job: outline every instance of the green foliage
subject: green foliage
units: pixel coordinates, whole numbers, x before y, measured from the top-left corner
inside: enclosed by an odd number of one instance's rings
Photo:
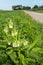
[[[12,6],[12,9],[15,10],[30,10],[32,8],[28,6],[16,5],[17,6]]]
[[[32,8],[35,9],[40,8],[36,5]]]
[[[0,11],[0,65],[43,65],[43,23],[42,25],[35,22],[37,21],[34,20],[29,16],[22,11],[16,10],[18,11],[14,10],[16,11]]]

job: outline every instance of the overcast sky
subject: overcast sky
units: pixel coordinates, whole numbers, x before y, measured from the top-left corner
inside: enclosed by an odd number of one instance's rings
[[[0,0],[0,9],[9,10],[10,9],[11,10],[12,9],[12,5],[20,5],[31,6],[32,7],[37,4],[38,5],[43,5],[43,0]]]

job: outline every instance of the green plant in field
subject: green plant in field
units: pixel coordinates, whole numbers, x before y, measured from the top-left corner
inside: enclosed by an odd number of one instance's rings
[[[0,12],[0,19],[1,17],[0,26],[0,65],[43,65],[43,25],[37,23],[29,16],[28,18],[28,14],[27,16],[24,12],[18,10],[16,11],[6,12],[6,10],[3,14],[3,12]]]
[[[18,29],[17,31],[16,27],[13,26],[13,23],[10,18],[10,22],[9,20],[8,25],[5,26],[4,31],[6,38],[7,39],[5,39],[8,44],[8,45],[12,45],[13,47],[17,47],[21,46],[22,43],[24,46],[28,44],[28,41],[24,39],[23,40],[19,38],[18,37]],[[13,38],[13,42],[12,40]],[[21,32],[20,31],[20,33],[21,33]],[[11,39],[11,40],[10,41],[10,39]]]

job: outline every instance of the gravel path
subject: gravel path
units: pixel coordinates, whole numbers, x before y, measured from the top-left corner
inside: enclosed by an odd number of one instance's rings
[[[43,13],[39,13],[31,11],[23,11],[28,14],[34,19],[38,22],[41,23],[43,23]]]

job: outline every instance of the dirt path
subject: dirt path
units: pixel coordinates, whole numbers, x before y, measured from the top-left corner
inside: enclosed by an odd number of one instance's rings
[[[23,11],[28,14],[34,19],[38,22],[41,23],[43,23],[43,13],[39,13],[31,11]]]

